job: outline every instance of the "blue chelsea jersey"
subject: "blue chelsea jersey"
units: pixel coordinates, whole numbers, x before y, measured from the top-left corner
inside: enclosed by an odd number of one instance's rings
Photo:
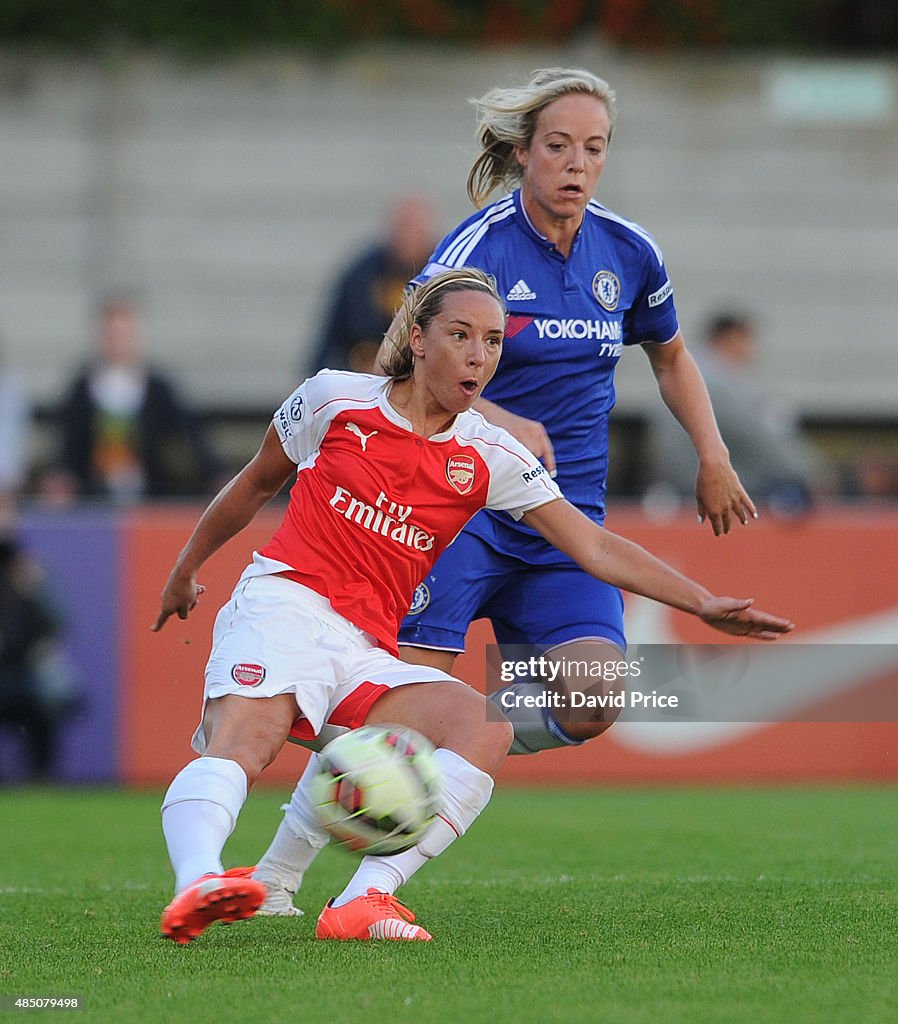
[[[566,497],[597,522],[603,521],[608,453],[608,418],[615,401],[614,370],[625,346],[670,341],[679,329],[673,295],[660,249],[644,230],[591,200],[567,259],[532,225],[523,208],[519,190],[469,217],[438,245],[428,265],[414,283],[421,283],[442,269],[475,266],[494,276],[509,313],[502,357],[495,375],[484,391],[484,397],[521,416],[543,422],[553,443],[558,469],[557,481]],[[533,533],[504,517],[490,525],[482,513],[471,526],[493,533],[503,522],[517,532]]]

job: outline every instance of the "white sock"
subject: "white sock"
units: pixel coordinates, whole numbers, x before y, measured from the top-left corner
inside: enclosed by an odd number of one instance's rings
[[[346,888],[333,902],[333,906],[340,906],[374,888],[392,894],[429,860],[439,855],[457,838],[465,833],[487,804],[492,794],[493,782],[491,777],[451,750],[440,748],[434,753],[442,778],[442,807],[436,819],[415,847],[402,853],[384,857],[371,856],[365,857]]]
[[[204,756],[191,762],[175,777],[165,796],[162,807],[162,824],[170,859],[176,875],[176,891],[180,891],[203,875],[209,873],[218,874],[222,872],[221,852],[226,841],[233,830],[247,794],[247,778],[241,766],[232,760]]]
[[[305,872],[319,852],[328,842],[328,833],[321,827],[308,797],[309,782],[317,771],[318,755],[313,753],[291,797],[291,801],[280,808],[286,813],[269,847],[259,862],[253,876],[267,884],[277,885],[293,893],[298,890]]]

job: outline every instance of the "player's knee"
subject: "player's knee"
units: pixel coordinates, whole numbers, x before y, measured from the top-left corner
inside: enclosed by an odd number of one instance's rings
[[[290,693],[271,698],[251,699],[230,695],[210,701],[204,716],[204,728],[207,741],[205,755],[236,761],[244,771],[250,786],[273,760],[282,747],[296,712],[295,700]]]
[[[488,709],[486,698],[476,690],[458,682],[445,683],[438,682],[395,688],[385,693],[373,706],[366,719],[366,724],[389,722],[408,726],[422,733],[437,747],[442,747],[453,751],[483,771],[492,774],[498,769],[513,739],[513,728],[507,721]]]
[[[491,776],[495,775],[505,758],[514,739],[514,730],[510,722],[497,722],[480,720],[477,728],[459,732],[449,731],[440,745],[462,756],[481,771]]]
[[[510,722],[489,712],[486,699],[475,691],[471,691],[448,723],[440,745],[453,750],[463,756],[482,771],[494,775],[501,765],[514,739],[514,728]]]
[[[487,722],[487,741],[489,745],[493,764],[490,774],[494,774],[507,754],[514,739],[514,726],[508,721]]]
[[[235,740],[227,743],[210,744],[206,752],[207,756],[218,757],[233,761],[240,765],[246,775],[248,786],[252,786],[264,770],[274,759],[279,749],[274,743],[244,740]]]

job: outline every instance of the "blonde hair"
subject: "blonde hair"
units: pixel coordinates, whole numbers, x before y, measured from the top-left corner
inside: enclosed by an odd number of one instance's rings
[[[393,337],[389,339],[392,349],[382,362],[382,369],[387,376],[397,380],[406,379],[411,376],[414,364],[414,356],[410,344],[412,326],[416,323],[423,332],[442,310],[445,298],[448,294],[466,291],[478,291],[489,295],[494,298],[505,316],[505,306],[498,292],[495,280],[492,276],[476,268],[469,267],[439,272],[407,294],[400,311],[402,315]]]
[[[522,180],[522,170],[515,157],[516,146],[529,150],[539,113],[552,102],[568,94],[576,93],[594,96],[606,106],[610,122],[609,144],[616,116],[615,94],[606,81],[585,70],[574,68],[547,68],[533,71],[526,85],[506,88],[494,88],[479,98],[469,101],[476,107],[480,152],[468,176],[467,190],[472,202],[479,208],[492,191],[499,187],[515,188]]]

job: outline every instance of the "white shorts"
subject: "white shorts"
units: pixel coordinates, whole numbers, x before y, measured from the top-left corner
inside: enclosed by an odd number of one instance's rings
[[[241,577],[228,603],[218,612],[213,631],[213,647],[205,671],[204,702],[229,694],[252,698],[268,698],[284,693],[294,693],[299,713],[289,739],[318,748],[338,733],[362,726],[372,705],[388,689],[414,683],[447,681],[467,685],[438,669],[407,664],[376,645],[372,637],[336,612],[325,597],[291,580],[271,575]],[[206,751],[202,720],[192,739],[192,746],[200,755]]]

